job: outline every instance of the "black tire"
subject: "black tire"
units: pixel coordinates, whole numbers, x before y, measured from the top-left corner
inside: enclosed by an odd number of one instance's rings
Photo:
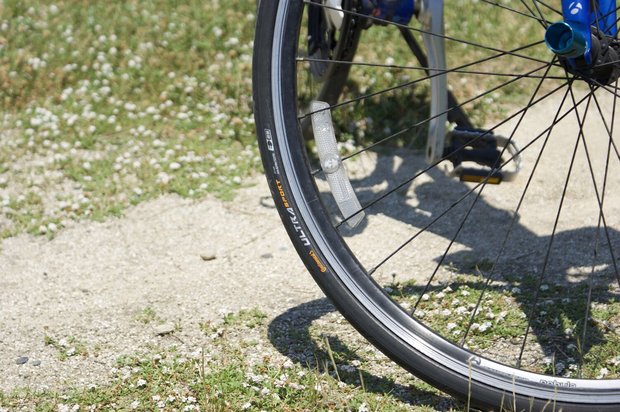
[[[319,286],[349,322],[374,345],[400,365],[431,384],[461,399],[470,399],[473,406],[487,410],[499,410],[600,411],[614,411],[620,409],[620,380],[610,379],[601,381],[554,377],[526,371],[481,357],[458,345],[444,339],[401,308],[368,273],[356,257],[334,224],[312,174],[312,162],[302,135],[297,106],[297,68],[296,59],[304,2],[300,0],[263,0],[260,5],[257,21],[253,66],[254,102],[258,140],[266,176],[280,216],[299,255]]]

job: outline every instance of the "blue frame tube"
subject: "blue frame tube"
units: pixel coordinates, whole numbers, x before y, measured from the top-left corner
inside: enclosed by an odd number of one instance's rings
[[[570,59],[583,58],[587,64],[592,64],[592,39],[591,26],[597,26],[606,34],[614,37],[617,32],[616,21],[616,0],[597,0],[592,11],[590,0],[562,0],[562,9],[564,21],[553,24],[549,26],[545,35],[547,46],[556,54]]]
[[[617,30],[616,21],[617,17],[616,6],[616,0],[599,0],[599,11],[598,13],[601,24],[603,30],[607,35],[614,36],[617,34]]]

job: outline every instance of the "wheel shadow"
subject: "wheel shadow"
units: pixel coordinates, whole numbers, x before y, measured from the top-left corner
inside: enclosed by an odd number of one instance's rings
[[[438,265],[448,268],[455,278],[461,275],[475,276],[482,284],[488,279],[501,284],[508,290],[520,291],[511,295],[524,314],[533,318],[530,334],[545,355],[556,362],[575,363],[586,357],[592,348],[609,344],[609,324],[592,318],[592,307],[620,301],[614,260],[618,254],[613,252],[620,244],[620,233],[610,227],[607,231],[589,226],[556,232],[555,236],[539,235],[521,223],[520,217],[489,203],[484,196],[477,197],[471,185],[467,185],[435,168],[425,171],[427,167],[422,153],[403,149],[395,149],[388,153],[375,153],[376,161],[364,178],[351,179],[362,206],[377,200],[377,187],[381,187],[381,193],[394,192],[384,203],[366,210],[367,217],[358,227],[351,229],[344,225],[339,229],[345,238],[353,238],[371,230],[368,217],[379,215],[407,225],[414,231],[423,228],[449,242],[454,239],[461,246],[458,250],[450,249],[445,256],[440,253],[430,258]],[[416,184],[407,180],[424,171],[426,183]],[[333,215],[337,214],[337,206],[326,196]],[[579,347],[579,355],[571,354],[567,348]],[[408,289],[412,295],[424,291],[417,287]],[[544,308],[554,301],[554,312]],[[490,193],[497,188],[489,186],[484,189]],[[584,239],[588,240],[590,247],[584,248]],[[463,226],[459,226],[465,215],[467,219]],[[588,268],[583,262],[594,262]],[[437,221],[449,208],[449,213]],[[470,207],[474,202],[476,206],[470,211]]]
[[[456,400],[431,388],[427,390],[416,386],[399,383],[393,378],[372,371],[365,367],[367,360],[359,347],[370,345],[356,332],[351,328],[346,332],[353,337],[346,341],[340,337],[343,328],[321,327],[322,331],[320,336],[314,337],[311,331],[313,322],[330,315],[336,314],[337,310],[326,298],[320,298],[291,308],[274,318],[268,326],[268,336],[273,346],[281,353],[296,363],[313,370],[329,373],[347,385],[362,387],[366,392],[381,394],[389,394],[404,403],[414,406],[431,406],[437,410],[449,410],[462,407]],[[397,373],[408,374],[405,370],[400,369]],[[359,346],[357,342],[351,343],[351,339],[359,339]],[[334,367],[335,362],[337,369],[337,376]]]

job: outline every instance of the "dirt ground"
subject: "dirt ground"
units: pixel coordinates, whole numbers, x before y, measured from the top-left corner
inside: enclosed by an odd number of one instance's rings
[[[220,319],[224,313],[257,307],[272,319],[293,308],[323,296],[299,260],[281,224],[263,178],[258,176],[236,195],[234,202],[224,202],[211,198],[196,202],[169,195],[130,209],[123,218],[109,220],[103,223],[83,222],[62,231],[52,240],[24,235],[4,240],[0,245],[0,355],[0,390],[7,391],[20,387],[36,389],[68,387],[103,383],[111,375],[119,356],[145,352],[156,346],[179,345],[190,353],[205,344],[205,337],[198,327],[199,322]],[[547,237],[558,209],[548,206],[561,187],[547,185],[545,179],[565,176],[567,163],[559,160],[540,170],[531,196],[531,208],[523,211],[519,235],[525,243]],[[392,234],[408,231],[407,220],[400,215],[415,210],[431,215],[436,212],[430,196],[424,204],[424,181],[415,191],[418,196],[415,205],[412,198],[392,209],[396,215],[370,215],[366,227],[372,231],[376,226],[379,238],[374,245],[358,244],[355,236],[350,244],[372,258],[379,255],[377,245],[390,245]],[[591,176],[584,167],[571,182],[568,192],[573,205],[565,210],[566,224],[559,229],[567,233],[582,225],[594,224],[578,220],[583,207],[598,207],[592,200]],[[380,174],[392,173],[404,160],[400,156],[368,156],[366,165],[355,172],[358,179],[372,177],[376,181],[369,191],[384,190]],[[530,113],[522,129],[520,143],[536,137],[549,123],[542,122],[553,112],[553,101]],[[618,161],[612,167],[606,201],[609,226],[618,228]],[[501,208],[520,195],[507,183],[495,190],[496,203],[489,203],[488,209],[502,218]],[[550,155],[563,160],[572,148],[553,137],[558,144],[549,146]],[[575,135],[576,125],[574,121],[561,123],[553,136]],[[85,352],[86,356],[70,356],[65,360],[59,359],[57,345]],[[524,176],[531,170],[536,158],[524,158]],[[606,138],[603,123],[592,121],[599,130],[593,134]],[[608,146],[591,144],[590,151],[604,153]],[[155,322],[140,321],[146,316],[153,318]],[[586,164],[582,150],[579,155],[582,164]]]
[[[105,382],[119,356],[145,352],[150,345],[182,344],[190,351],[204,345],[205,337],[197,323],[221,318],[225,313],[256,307],[272,317],[300,303],[318,298],[322,295],[299,261],[272,205],[264,179],[257,177],[255,186],[241,191],[234,202],[228,203],[210,199],[195,203],[173,196],[167,196],[141,205],[129,211],[125,217],[101,223],[86,222],[61,232],[54,240],[24,235],[3,241],[0,253],[0,364],[4,365],[4,371],[0,376],[0,390],[9,391],[17,387],[56,388]],[[47,345],[51,339],[68,347],[85,348],[89,354],[60,360],[54,345]],[[175,339],[164,339],[165,327],[176,328]],[[155,322],[140,321],[145,315],[157,318]],[[25,364],[16,364],[21,356],[30,358]]]

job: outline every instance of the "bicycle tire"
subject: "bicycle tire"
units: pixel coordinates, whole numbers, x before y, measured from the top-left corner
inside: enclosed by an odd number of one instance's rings
[[[375,346],[404,368],[435,386],[462,399],[470,399],[472,406],[490,410],[506,408],[519,410],[608,411],[617,410],[620,404],[620,381],[616,379],[600,381],[546,376],[512,367],[481,357],[441,337],[401,308],[367,272],[334,226],[311,173],[309,158],[299,123],[296,90],[296,58],[304,1],[263,0],[258,11],[253,65],[254,103],[258,140],[268,184],[285,227],[299,255],[316,282],[348,321]]]

